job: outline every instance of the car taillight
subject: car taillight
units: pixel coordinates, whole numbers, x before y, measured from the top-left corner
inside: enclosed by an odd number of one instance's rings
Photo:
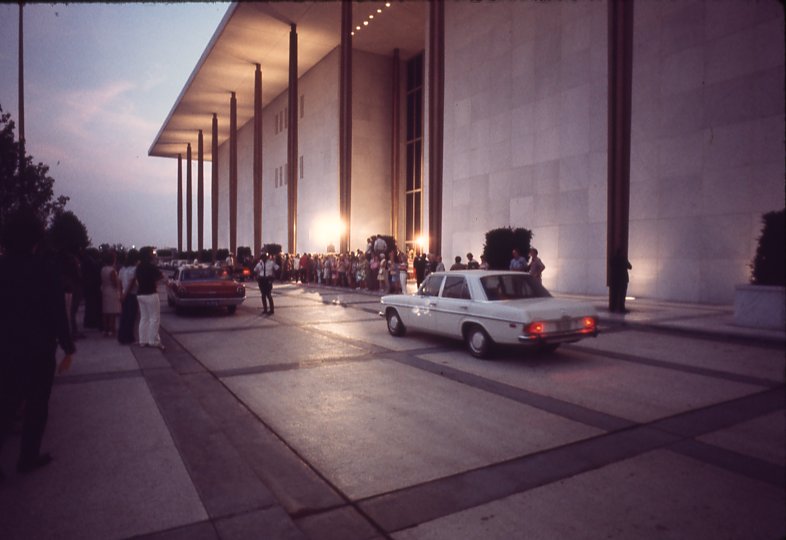
[[[596,322],[594,317],[584,317],[582,323],[583,328],[586,330],[590,331],[594,330],[596,326]]]
[[[526,327],[526,331],[530,334],[541,334],[544,332],[545,326],[543,322],[533,322]]]

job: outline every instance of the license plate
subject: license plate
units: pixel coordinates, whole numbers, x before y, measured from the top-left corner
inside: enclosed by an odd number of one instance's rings
[[[572,319],[568,316],[563,316],[557,323],[557,328],[559,332],[570,331],[572,328]]]

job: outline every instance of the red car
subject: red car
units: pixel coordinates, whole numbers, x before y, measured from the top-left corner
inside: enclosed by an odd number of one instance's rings
[[[209,266],[187,265],[177,269],[173,278],[169,280],[167,288],[167,299],[169,306],[179,309],[193,307],[226,307],[230,314],[235,313],[237,306],[243,303],[245,299],[245,286],[235,280],[224,269]]]

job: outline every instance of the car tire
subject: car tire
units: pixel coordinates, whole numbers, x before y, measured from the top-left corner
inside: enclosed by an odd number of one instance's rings
[[[237,307],[238,306],[232,305],[226,307],[229,315],[231,315],[235,314]]]
[[[490,356],[493,346],[493,342],[484,329],[478,325],[471,325],[465,332],[465,342],[469,352],[476,358],[487,358]]]
[[[387,328],[389,332],[392,336],[399,337],[404,335],[406,331],[405,327],[401,320],[400,316],[395,309],[389,309],[386,313]]]

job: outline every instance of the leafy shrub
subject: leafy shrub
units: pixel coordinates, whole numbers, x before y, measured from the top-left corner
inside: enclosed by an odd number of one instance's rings
[[[518,249],[520,254],[526,257],[529,251],[532,234],[530,230],[522,228],[516,228],[506,227],[491,230],[486,233],[483,254],[489,265],[490,269],[499,270],[504,270],[509,268],[513,249]]]
[[[764,225],[759,239],[755,257],[751,265],[752,269],[751,283],[761,285],[786,285],[786,229],[785,210],[765,213],[762,220]]]
[[[262,252],[267,253],[271,256],[276,256],[282,253],[282,245],[274,243],[269,243],[262,246]]]

